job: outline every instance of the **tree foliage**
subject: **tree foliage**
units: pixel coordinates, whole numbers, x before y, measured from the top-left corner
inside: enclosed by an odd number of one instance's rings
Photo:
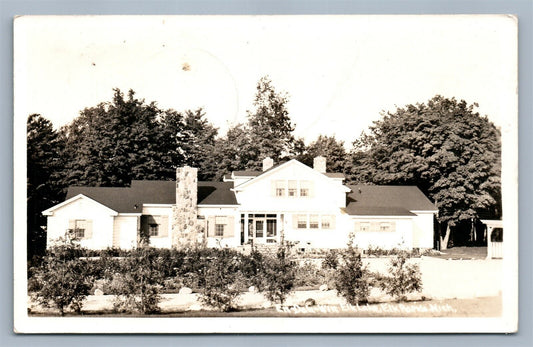
[[[478,104],[469,105],[464,101],[436,96],[425,104],[409,105],[386,114],[370,128],[370,134],[365,134],[355,143],[351,156],[353,171],[351,177],[352,181],[363,181],[379,184],[417,185],[422,191],[434,201],[439,210],[438,221],[452,227],[463,220],[477,217],[481,215],[495,217],[501,215],[501,156],[500,131],[485,117],[480,116],[474,109]]]
[[[257,84],[255,97],[252,110],[248,110],[248,119],[246,124],[238,124],[230,128],[225,136],[218,140],[216,146],[216,153],[218,168],[217,178],[222,177],[223,173],[235,170],[260,170],[262,166],[262,160],[267,157],[271,157],[276,163],[293,156],[295,140],[293,135],[294,125],[291,121],[287,107],[288,95],[276,91],[271,80],[266,76],[261,78]]]
[[[389,275],[387,276],[379,276],[380,287],[388,294],[400,301],[407,301],[407,293],[420,292],[422,288],[421,272],[418,264],[409,263],[410,255],[408,251],[400,250],[397,255],[391,258],[388,269]]]
[[[313,159],[318,156],[322,156],[326,158],[326,170],[329,172],[345,173],[346,167],[347,154],[344,146],[344,142],[337,139],[333,136],[318,135],[320,136],[308,146],[306,146],[296,158],[303,163],[311,167],[313,166]]]
[[[65,244],[52,247],[44,258],[42,263],[37,269],[33,269],[33,281],[37,290],[33,294],[35,300],[45,307],[52,307],[58,309],[61,316],[63,316],[66,309],[70,308],[75,312],[79,314],[83,306],[83,302],[89,293],[92,286],[93,277],[87,275],[87,261],[79,258],[77,255],[81,250],[78,245],[70,244]]]
[[[43,254],[46,242],[46,234],[42,228],[45,224],[45,219],[41,214],[42,211],[60,202],[64,196],[61,181],[63,170],[63,163],[61,155],[64,147],[64,143],[56,130],[53,129],[52,123],[40,115],[36,114],[31,114],[27,120],[27,210],[28,244],[28,257],[38,254]]]
[[[367,302],[370,291],[369,276],[369,272],[364,265],[361,258],[361,253],[353,246],[354,240],[354,235],[351,234],[346,248],[340,252],[341,260],[337,266],[335,274],[335,289],[346,299],[348,303],[355,305]]]
[[[66,136],[66,168],[68,175],[67,181],[68,185],[74,184],[92,186],[128,186],[132,179],[156,179],[162,176],[161,154],[157,119],[161,112],[154,103],[148,104],[134,97],[134,92],[130,90],[126,99],[120,90],[114,89],[113,102],[101,103],[95,107],[85,108],[72,123],[63,129]]]
[[[262,275],[262,285],[260,289],[268,299],[273,303],[279,302],[280,304],[284,303],[286,298],[293,288],[295,283],[296,275],[296,263],[289,258],[289,250],[287,245],[283,242],[279,247],[275,256],[265,255],[263,259]]]

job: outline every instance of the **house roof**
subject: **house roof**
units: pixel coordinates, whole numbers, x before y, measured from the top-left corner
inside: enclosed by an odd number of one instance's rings
[[[238,177],[257,177],[274,169],[288,162],[289,161],[286,161],[278,163],[277,164],[264,171],[246,170],[233,171],[233,176]],[[327,172],[322,174],[330,178],[339,178],[344,179],[345,175],[342,173]],[[228,175],[227,179],[231,178],[231,175]],[[226,175],[223,176],[226,178]],[[309,168],[313,169],[312,167]]]
[[[346,213],[350,215],[356,215],[369,216],[373,215],[390,216],[412,216],[412,211],[436,211],[437,209],[433,203],[415,186],[389,186],[367,185],[348,185],[352,192],[347,195],[347,202]]]
[[[242,170],[238,171],[233,171],[233,175],[235,176],[242,177],[254,177],[259,176],[262,172],[263,171],[245,170]]]
[[[230,190],[233,186],[233,182],[202,182],[201,180],[198,184],[198,205],[237,205],[237,201],[234,192]]]
[[[68,189],[66,200],[78,195],[82,194],[120,213],[141,213],[143,204],[175,204],[176,201],[175,192],[176,185],[175,181],[148,181],[133,180],[130,187],[117,188],[115,187],[79,187],[73,186]],[[197,201],[198,205],[236,205],[237,203],[234,192],[230,190],[233,186],[233,182],[206,182],[200,181],[198,184],[198,196]]]
[[[345,177],[346,176],[342,173],[329,173],[327,172],[323,174],[327,176],[327,177],[334,178],[340,178],[344,179]]]

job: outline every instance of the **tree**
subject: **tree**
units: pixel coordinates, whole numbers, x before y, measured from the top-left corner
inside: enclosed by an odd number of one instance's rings
[[[350,304],[357,305],[360,303],[366,303],[370,292],[369,277],[369,273],[362,261],[360,252],[353,246],[354,240],[354,235],[350,234],[347,248],[340,252],[341,258],[341,262],[337,266],[335,274],[335,288]]]
[[[260,289],[271,303],[279,302],[282,306],[287,296],[291,291],[294,286],[296,275],[296,265],[294,261],[290,260],[289,255],[289,250],[287,245],[283,242],[279,247],[275,256],[264,256],[264,263],[262,269],[262,285]]]
[[[352,181],[366,181],[377,184],[391,184],[416,185],[434,201],[439,211],[437,219],[440,227],[441,248],[446,249],[452,227],[465,220],[476,218],[480,215],[498,217],[501,213],[501,158],[500,131],[485,117],[480,116],[474,109],[478,104],[469,105],[464,101],[436,96],[425,104],[409,105],[386,114],[370,128],[370,134],[365,134],[355,143],[352,153]]]
[[[413,292],[420,292],[422,289],[421,272],[418,264],[408,262],[410,258],[409,252],[401,249],[398,254],[390,259],[388,270],[389,274],[388,276],[377,276],[381,289],[387,291],[385,292],[398,300],[396,301],[407,301],[407,294]]]
[[[44,210],[58,203],[63,197],[63,187],[61,184],[61,179],[62,165],[61,154],[64,148],[64,144],[58,133],[54,130],[51,122],[40,115],[36,114],[31,114],[27,120],[27,208],[28,258],[38,254],[44,254],[44,250],[46,245],[46,233],[42,226],[46,225],[46,218],[40,213]]]
[[[217,171],[214,179],[221,180],[225,174],[235,170],[244,170],[248,168],[248,163],[257,161],[258,160],[255,148],[252,147],[248,131],[245,125],[241,124],[238,124],[229,128],[225,136],[217,139],[214,148],[213,157],[217,164]]]
[[[198,177],[199,180],[207,180],[211,179],[215,176],[217,165],[213,155],[215,148],[215,139],[218,133],[218,129],[211,124],[204,118],[205,114],[201,108],[194,111],[187,111],[184,119],[185,125],[185,138],[183,142],[183,146],[185,154],[185,160],[188,165],[194,167],[199,168]]]
[[[80,247],[71,243],[66,243],[51,248],[41,264],[37,269],[33,269],[34,276],[38,283],[38,287],[33,295],[35,300],[45,307],[53,307],[58,309],[61,316],[63,316],[66,308],[70,308],[80,315],[84,299],[88,296],[93,283],[93,278],[87,274],[88,264],[87,260],[79,259],[79,253],[82,251]]]
[[[347,156],[343,141],[337,141],[334,136],[328,136],[320,135],[317,139],[308,146],[305,149],[301,154],[297,156],[297,159],[308,166],[313,166],[313,159],[318,156],[322,156],[326,158],[326,168],[328,172],[333,172],[344,173],[346,170],[346,164]]]
[[[239,288],[239,284],[244,281],[244,277],[241,271],[242,261],[242,256],[233,250],[223,249],[218,251],[216,256],[207,262],[205,270],[202,274],[204,284],[203,291],[200,295],[200,300],[204,303],[210,306],[218,309],[224,312],[228,312],[237,309],[237,299],[241,292],[241,288]]]
[[[262,161],[265,157],[271,157],[275,162],[279,162],[283,158],[289,156],[293,150],[294,137],[292,133],[294,130],[294,125],[291,121],[287,111],[288,95],[285,93],[280,93],[276,92],[271,80],[266,76],[260,79],[257,85],[257,90],[254,102],[254,109],[248,112],[248,121],[247,128],[250,138],[249,146],[252,147],[248,150],[253,153],[247,165],[247,169],[261,169]]]
[[[75,184],[93,186],[128,186],[132,179],[159,179],[166,174],[162,172],[160,144],[156,135],[158,128],[157,119],[161,112],[154,103],[146,104],[141,100],[134,98],[134,93],[131,89],[126,100],[121,90],[115,89],[112,103],[101,103],[95,107],[84,109],[72,123],[63,129],[67,143],[67,163],[66,167],[68,174],[67,181],[68,185]]]

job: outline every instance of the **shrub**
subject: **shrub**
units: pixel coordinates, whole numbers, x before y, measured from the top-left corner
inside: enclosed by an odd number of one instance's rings
[[[240,255],[233,251],[226,249],[218,250],[218,255],[210,259],[206,262],[206,267],[201,280],[204,284],[204,288],[200,295],[200,300],[204,303],[225,312],[231,311],[236,308],[236,300],[242,289],[239,285],[243,276],[240,270],[241,263],[241,259]]]
[[[264,277],[263,279],[265,261],[264,257],[262,253],[253,248],[249,256],[242,256],[242,258],[240,270],[243,275],[245,280],[247,281],[246,285],[251,286],[255,286],[259,290],[264,287]]]
[[[315,287],[327,283],[327,278],[325,270],[318,267],[309,261],[305,261],[302,265],[296,267],[295,274],[295,287]]]
[[[162,265],[161,260],[156,249],[144,246],[131,251],[130,256],[123,258],[119,260],[119,272],[113,274],[109,288],[112,294],[116,294],[114,306],[115,310],[145,313],[152,313],[160,311],[158,305],[160,298],[159,294],[163,280],[161,269]]]
[[[378,278],[381,288],[388,294],[400,301],[406,301],[406,294],[417,291],[420,292],[422,287],[421,275],[418,264],[408,264],[407,262],[410,257],[410,252],[404,251],[399,253],[395,257],[391,258],[388,270],[389,275]]]
[[[289,259],[288,255],[289,251],[288,246],[284,243],[279,246],[276,256],[266,256],[264,257],[262,273],[263,287],[259,290],[273,303],[277,302],[283,304],[287,295],[289,294],[294,286],[295,278],[295,263]]]
[[[89,293],[92,286],[93,277],[87,275],[87,261],[76,257],[76,255],[81,253],[79,246],[71,244],[64,244],[53,248],[47,252],[41,266],[34,268],[32,278],[30,285],[33,286],[35,300],[42,305],[46,307],[53,307],[58,309],[61,316],[64,315],[65,309],[69,308],[80,314],[84,300]]]
[[[338,251],[334,249],[330,249],[326,254],[322,263],[322,268],[325,269],[337,269],[338,265],[339,265],[339,261],[338,259],[339,255]]]
[[[349,303],[354,305],[367,302],[370,289],[369,282],[369,273],[364,265],[363,265],[360,252],[355,248],[353,246],[353,235],[350,236],[347,248],[341,251],[341,258],[342,260],[336,271],[335,278],[335,287],[337,290]]]

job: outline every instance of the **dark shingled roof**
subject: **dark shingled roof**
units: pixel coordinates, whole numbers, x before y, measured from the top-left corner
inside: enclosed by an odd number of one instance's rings
[[[230,190],[233,186],[233,182],[202,182],[201,180],[198,184],[198,205],[237,205],[237,201],[234,192]]]
[[[329,173],[327,172],[323,174],[327,176],[327,177],[334,178],[343,178],[344,180],[345,176],[343,173]]]
[[[430,210],[432,211],[437,209],[433,203],[415,186],[388,186],[366,185],[348,185],[352,192],[347,195],[347,203],[346,212],[350,215],[359,215],[368,216],[372,215],[409,216],[414,214],[408,211],[425,211]]]
[[[73,186],[68,188],[66,199],[67,200],[79,194],[82,194],[120,213],[141,213],[143,204],[175,204],[175,193],[176,181],[147,181],[133,180],[130,187],[116,188],[118,187],[79,187]],[[200,181],[198,184],[198,197],[197,201],[198,205],[236,205],[237,203],[234,192],[230,190],[233,186],[233,182],[206,182]]]
[[[254,177],[258,176],[263,173],[262,171],[244,170],[240,171],[233,171],[234,176]]]

